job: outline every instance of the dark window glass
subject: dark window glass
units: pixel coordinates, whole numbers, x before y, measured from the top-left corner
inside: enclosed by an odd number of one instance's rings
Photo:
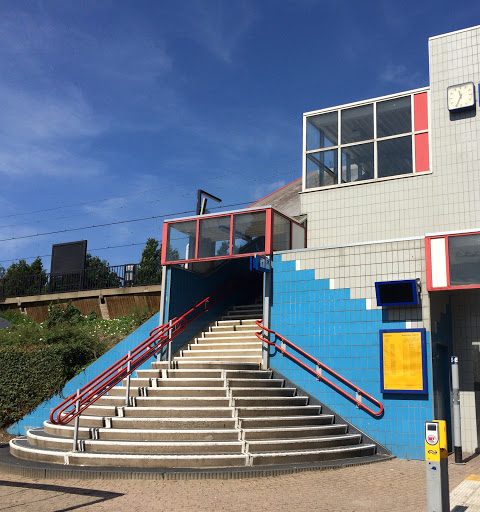
[[[453,236],[448,238],[450,270],[450,286],[473,285],[480,285],[480,235],[476,234],[475,235]]]
[[[290,238],[291,240],[290,228],[291,222],[284,217],[275,213],[274,216],[273,243],[273,250],[275,251],[290,250]]]
[[[377,103],[377,137],[385,137],[410,132],[412,131],[411,110],[411,96],[398,98]]]
[[[412,159],[412,139],[411,136],[401,137],[377,142],[378,173],[378,177],[385,177],[399,175],[413,172]]]
[[[373,139],[374,135],[373,110],[373,104],[361,106],[343,110],[341,114],[341,136],[342,144],[357,142]]]
[[[338,145],[338,111],[323,114],[307,118],[307,150],[320,149]]]
[[[234,214],[233,253],[236,254],[245,254],[265,251],[266,212],[254,212],[256,213]]]
[[[195,258],[196,226],[196,221],[187,221],[185,222],[177,222],[169,225],[168,232],[168,242],[167,261],[177,261],[176,257],[178,253],[178,260],[191,259]]]
[[[355,182],[374,178],[374,158],[373,143],[368,143],[347,147],[342,150],[342,183]]]
[[[312,188],[338,184],[338,167],[337,160],[338,150],[328,150],[326,151],[307,154],[307,188]]]
[[[230,215],[220,217],[208,218],[200,220],[198,258],[205,258],[217,256],[225,256],[229,255],[230,235]]]

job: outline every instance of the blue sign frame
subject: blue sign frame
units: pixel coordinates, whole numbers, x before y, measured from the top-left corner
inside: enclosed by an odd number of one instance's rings
[[[375,282],[376,297],[377,301],[377,306],[392,306],[415,305],[419,305],[419,292],[417,286],[417,281],[414,279],[411,280],[401,280],[381,282]],[[403,283],[411,285],[412,289],[412,294],[413,300],[404,302],[382,302],[380,296],[380,287],[398,284],[403,284]]]
[[[425,328],[413,328],[409,329],[405,328],[406,329],[385,329],[379,331],[380,357],[380,385],[382,393],[395,394],[428,394],[427,368],[426,345],[426,332]],[[384,377],[384,339],[383,335],[386,333],[403,333],[406,332],[415,332],[420,333],[421,339],[421,356],[422,378],[422,387],[414,390],[410,389],[385,388]]]

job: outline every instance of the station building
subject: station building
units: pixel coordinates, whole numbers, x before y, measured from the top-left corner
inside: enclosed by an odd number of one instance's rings
[[[337,381],[337,387],[351,395],[351,399],[317,377],[323,373],[320,366],[313,373],[265,343],[262,362],[331,409],[399,458],[424,459],[424,421],[445,419],[451,432],[451,356],[459,357],[463,451],[473,453],[480,447],[480,26],[434,37],[429,40],[429,86],[409,91],[310,112],[303,114],[303,174],[295,181],[243,210],[168,220],[164,223],[162,262],[164,266],[160,317],[151,320],[163,324],[177,317],[236,276],[243,284],[235,298],[238,304],[263,296],[263,325],[296,344],[299,359],[303,351],[355,385],[356,389]],[[177,350],[205,326],[194,325],[175,341]],[[271,266],[271,272],[254,272],[248,265],[259,256]],[[17,429],[40,424],[40,412],[26,417]],[[112,364],[112,353],[95,363],[98,372]],[[219,304],[210,313],[219,315],[226,304]],[[84,384],[71,382],[73,391]],[[353,400],[370,407],[370,412]]]
[[[385,406],[381,418],[369,414],[281,354],[271,352],[267,363],[401,458],[424,458],[424,421],[444,418],[451,429],[450,357],[459,357],[463,450],[472,453],[479,449],[480,429],[480,272],[480,26],[429,38],[430,86],[303,114],[303,174],[299,179],[241,211],[167,221],[164,226],[164,238],[179,254],[170,259],[164,242],[163,264],[167,265],[170,291],[194,273],[212,276],[223,259],[236,260],[251,254],[272,255],[272,287],[270,297],[264,297],[268,326],[366,391]],[[165,293],[164,318],[172,317],[175,299],[169,295]]]

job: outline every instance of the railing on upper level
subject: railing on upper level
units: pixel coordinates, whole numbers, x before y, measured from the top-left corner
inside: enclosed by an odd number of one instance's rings
[[[262,333],[256,333],[256,336],[265,343],[273,347],[281,353],[289,358],[306,370],[325,383],[349,400],[356,404],[357,407],[363,409],[373,416],[380,417],[384,411],[383,405],[379,401],[339,374],[276,332],[263,326],[260,321],[255,321],[258,327],[267,332],[275,335],[275,341],[271,341],[265,338]],[[354,397],[346,391],[322,375],[322,370],[326,371],[340,382],[347,386],[356,392],[356,396]],[[287,345],[316,365],[315,370],[287,351]],[[378,407],[379,411],[376,412],[362,402],[361,397],[365,398]],[[281,340],[281,346],[277,345],[276,340]]]
[[[15,277],[0,277],[0,302],[10,297],[20,297],[32,295],[41,295],[57,293],[127,287],[157,284],[161,284],[161,267],[143,268],[138,264],[124,264],[124,265],[88,268],[84,270],[62,274],[53,274],[45,273]]]
[[[168,323],[155,328],[149,333],[149,337],[90,382],[66,399],[51,411],[50,418],[51,423],[65,425],[76,418],[91,405],[112,388],[126,378],[150,358],[158,354],[192,322],[211,308],[226,296],[245,284],[240,278],[236,277],[225,284],[209,296],[205,298],[181,316],[174,319]],[[129,387],[127,384],[126,393],[126,404],[129,404]]]

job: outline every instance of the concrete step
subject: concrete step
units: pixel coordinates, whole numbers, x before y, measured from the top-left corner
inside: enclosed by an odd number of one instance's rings
[[[103,428],[98,428],[96,433],[99,439],[112,440],[131,440],[154,441],[232,441],[239,440],[239,430],[234,428],[230,429],[226,428],[187,429],[187,428],[176,429],[120,428]],[[74,429],[73,425],[55,425],[47,421],[44,424],[44,429],[47,434],[73,439],[74,433]],[[94,434],[91,428],[85,427],[79,428],[79,438],[86,439],[92,439]]]
[[[165,467],[176,468],[223,467],[254,465],[254,466],[299,463],[335,460],[372,455],[375,453],[375,445],[368,444],[353,446],[285,452],[254,453],[249,455],[238,454],[172,455],[164,454],[160,455],[152,454],[124,454],[77,452],[68,452],[37,447],[31,447],[25,438],[18,438],[11,441],[10,445],[12,453],[19,458],[43,462],[49,462],[81,466],[132,467],[153,468]]]
[[[333,435],[322,437],[313,438],[281,439],[257,440],[248,441],[247,450],[250,453],[259,453],[295,451],[316,450],[324,448],[357,445],[361,442],[361,434],[345,434],[343,435]]]
[[[228,383],[230,388],[246,388],[253,387],[251,388],[269,387],[283,387],[284,383],[283,379],[273,379],[241,378],[229,378]]]
[[[257,330],[249,328],[248,330],[228,330],[224,329],[208,331],[203,333],[202,336],[197,338],[199,340],[209,340],[219,338],[229,339],[228,340],[241,338],[254,338],[258,340],[255,335],[255,333]]]
[[[94,440],[86,439],[84,445],[86,452],[104,453],[145,454],[213,454],[242,453],[243,443],[237,440],[233,441],[172,441],[114,440],[98,439]],[[27,440],[30,445],[50,449],[71,451],[73,445],[71,439],[54,436],[46,433],[42,430],[30,430],[27,435]]]
[[[92,428],[141,429],[214,429],[226,428],[231,429],[235,428],[235,419],[232,417],[197,417],[193,416],[183,417],[114,417],[110,419],[111,423],[111,427],[107,427],[108,418],[82,415],[80,417],[80,426]]]
[[[201,369],[173,369],[171,370],[167,370],[167,378],[223,378],[224,375],[227,379],[236,378],[243,378],[270,379],[273,373],[271,370],[242,370],[228,369],[224,370],[218,369],[211,370]]]
[[[256,319],[233,319],[229,318],[231,319],[226,319],[218,320],[217,322],[217,326],[252,326],[257,327],[256,323]]]
[[[245,333],[253,332],[257,332],[258,328],[254,321],[253,324],[241,325],[242,324],[224,325],[215,325],[211,326],[208,330],[203,333],[204,337],[207,334],[212,333],[233,332],[238,333],[247,332]]]
[[[328,424],[326,425],[320,425],[292,427],[286,426],[282,428],[275,427],[263,428],[247,428],[243,429],[243,438],[248,441],[249,440],[281,439],[304,438],[310,438],[321,437],[329,435],[338,435],[347,434],[348,426],[344,424]]]
[[[195,359],[199,357],[206,358],[211,361],[212,360],[218,360],[219,357],[246,357],[251,356],[255,357],[262,353],[262,349],[261,344],[257,346],[252,348],[242,348],[238,349],[236,348],[220,350],[208,348],[199,347],[198,350],[187,349],[182,351],[182,357],[187,358],[191,358],[190,357]]]
[[[200,361],[182,360],[180,359],[175,361],[176,369],[211,369],[213,368],[229,370],[261,370],[261,362],[237,361],[233,360],[231,361]]]
[[[222,397],[199,397],[193,396],[177,397],[168,397],[160,394],[157,396],[145,396],[134,397],[135,403],[135,407],[220,407],[229,407],[230,401],[226,396]],[[125,397],[115,396],[103,396],[94,403],[97,405],[102,405],[125,406]]]
[[[287,427],[317,426],[322,425],[332,424],[334,419],[333,415],[302,415],[298,416],[292,416],[248,417],[242,418],[240,423],[242,429],[274,428],[281,429]]]
[[[172,368],[179,369],[220,369],[231,370],[236,369],[261,370],[261,363],[257,362],[245,362],[233,360],[231,361],[206,361],[204,360],[200,361],[184,360],[181,357],[173,359],[172,363]],[[166,363],[162,361],[163,362],[152,362],[152,368],[156,369],[158,364],[163,368]]]
[[[223,387],[163,387],[146,387],[145,388],[148,397],[220,397],[225,398],[227,395],[227,390]],[[117,387],[111,389],[109,392],[109,396],[121,397],[125,400],[126,394],[126,387]],[[134,387],[130,389],[130,396],[134,396],[137,397],[142,396],[141,391],[142,387]]]
[[[217,343],[204,342],[200,341],[199,343],[189,344],[187,350],[189,352],[206,352],[210,354],[218,354],[223,353],[228,354],[233,352],[239,354],[252,351],[262,351],[262,344],[258,340],[252,339],[248,341],[241,339],[236,339],[232,342],[228,342],[224,343],[224,339],[219,339]],[[185,354],[184,350],[183,354]]]
[[[146,379],[132,378],[131,381],[131,387],[224,387],[225,383],[223,379],[214,379],[216,378],[206,379],[197,378],[187,379],[165,378],[154,379],[144,378]],[[121,387],[126,389],[125,384]]]
[[[171,455],[129,454],[121,453],[117,454],[105,453],[98,454],[85,452],[67,452],[30,446],[24,438],[13,439],[10,445],[11,453],[19,458],[41,462],[45,462],[78,466],[128,467],[140,467],[144,469],[153,468],[193,468],[226,467],[245,466],[248,462],[248,456],[241,454],[216,454],[194,455]]]
[[[263,396],[261,397],[234,397],[234,403],[235,407],[240,409],[246,407],[283,407],[306,406],[308,402],[308,398],[303,396],[296,396],[292,397],[284,396],[279,397]]]
[[[255,417],[264,417],[279,416],[283,417],[294,416],[307,416],[311,415],[315,416],[320,414],[320,406],[310,406],[306,405],[302,406],[293,406],[254,406],[250,407],[246,406],[237,407],[237,411],[239,419]]]
[[[194,396],[180,397],[167,397],[160,394],[157,396],[140,396],[132,398],[135,402],[133,407],[138,408],[177,407],[193,407],[197,408],[210,407],[231,407],[230,399],[226,397],[198,397]],[[242,397],[233,398],[235,408],[252,407],[279,407],[306,406],[309,398],[301,396],[258,396]],[[125,397],[105,395],[97,400],[94,407],[125,407]]]
[[[208,407],[210,406],[202,407],[195,406],[189,407],[174,406],[170,407],[154,407],[156,406],[142,407],[139,406],[135,407],[127,407],[123,408],[123,411],[118,411],[120,417],[135,418],[187,418],[191,417],[200,418],[224,418],[228,419],[233,417],[233,408],[228,406],[222,407]]]
[[[230,389],[233,398],[242,397],[278,397],[282,396],[287,397],[292,397],[296,395],[296,388],[267,387],[247,387],[243,388],[235,387]]]
[[[375,455],[376,446],[372,444],[361,444],[361,445],[336,448],[328,448],[317,450],[309,450],[289,452],[276,452],[253,454],[251,456],[251,465],[257,466],[277,464],[281,465],[286,464],[316,462],[320,462]]]
[[[185,360],[191,360],[197,363],[216,361],[220,363],[231,362],[235,362],[254,363],[260,365],[262,364],[262,359],[261,355],[221,355],[205,355],[193,354],[190,356],[185,358]],[[176,362],[179,358],[175,358]]]

